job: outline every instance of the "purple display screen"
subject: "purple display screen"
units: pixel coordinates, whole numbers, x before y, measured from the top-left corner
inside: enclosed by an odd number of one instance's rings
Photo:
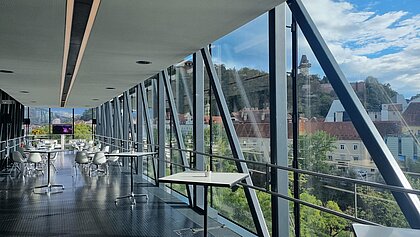
[[[70,124],[53,124],[52,127],[52,133],[55,134],[73,134],[73,126]]]

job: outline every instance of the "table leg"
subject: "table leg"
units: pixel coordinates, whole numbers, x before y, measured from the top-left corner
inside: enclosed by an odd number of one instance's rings
[[[48,171],[47,177],[48,181],[46,185],[39,186],[34,188],[34,193],[35,191],[35,189],[43,188],[47,188],[47,189],[46,193],[50,193],[52,188],[57,187],[63,188],[61,189],[64,190],[64,186],[60,184],[51,184],[50,175],[50,157],[51,153],[49,151],[48,154],[47,159],[48,157],[47,166],[47,173]]]
[[[132,156],[130,157],[131,161],[131,192],[133,195],[133,157]]]
[[[133,161],[134,157],[132,156],[130,156],[131,170],[130,174],[131,178],[131,183],[130,187],[131,191],[129,195],[118,197],[116,198],[115,203],[116,204],[119,199],[122,199],[129,198],[132,204],[132,205],[136,205],[136,202],[135,197],[138,196],[142,196],[146,197],[146,200],[148,200],[148,195],[146,194],[135,194],[134,192],[133,183],[134,185],[133,174],[133,167],[134,163]]]
[[[48,180],[48,187],[50,188],[51,185],[50,180],[50,154],[51,154],[49,151],[48,156],[48,163],[47,161],[48,165],[48,171],[46,172],[48,172],[47,176]]]
[[[207,237],[208,235],[208,202],[208,186],[206,185],[204,185],[204,237]]]

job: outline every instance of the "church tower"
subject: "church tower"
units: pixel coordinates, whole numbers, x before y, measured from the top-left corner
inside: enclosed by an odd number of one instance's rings
[[[302,56],[298,69],[299,67],[300,73],[304,76],[309,76],[309,70],[311,66],[311,65],[308,60],[306,55],[302,55]]]

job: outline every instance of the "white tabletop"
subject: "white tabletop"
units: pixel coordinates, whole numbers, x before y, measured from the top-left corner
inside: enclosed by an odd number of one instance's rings
[[[420,230],[410,229],[399,228],[387,227],[376,226],[360,224],[352,224],[357,237],[369,237],[373,236],[388,237],[419,237],[420,235]]]
[[[248,174],[242,173],[234,173],[212,172],[207,178],[204,171],[187,171],[160,178],[159,177],[159,182],[176,183],[190,184],[201,185],[205,185],[223,187],[231,187],[235,185],[242,180],[248,177]]]
[[[63,152],[66,150],[60,149],[51,149],[53,150],[45,149],[37,149],[33,150],[25,150],[25,152],[34,153],[52,153],[59,152]]]
[[[144,156],[158,154],[155,152],[124,152],[120,153],[109,153],[104,155],[107,156],[116,156],[133,157],[139,157]]]

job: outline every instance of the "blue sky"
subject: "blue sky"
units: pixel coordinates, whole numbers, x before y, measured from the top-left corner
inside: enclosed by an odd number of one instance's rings
[[[368,76],[373,76],[383,83],[390,83],[393,89],[408,98],[420,92],[420,0],[339,0],[303,0],[306,7],[349,81],[363,80]],[[267,15],[265,14],[215,42],[213,48],[216,63],[223,63],[230,67],[240,68],[245,66],[267,71],[268,67]],[[300,33],[299,44],[300,55],[306,54],[312,64],[311,72],[315,74],[324,75],[304,37]],[[290,50],[290,34],[287,35],[287,42],[288,50]]]

